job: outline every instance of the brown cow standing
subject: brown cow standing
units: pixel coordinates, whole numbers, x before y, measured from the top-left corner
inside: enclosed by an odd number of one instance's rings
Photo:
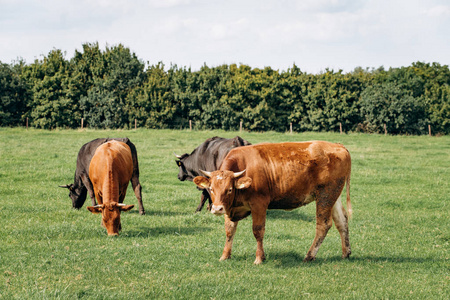
[[[108,235],[118,235],[121,228],[120,215],[121,211],[127,211],[133,208],[135,205],[127,205],[123,204],[127,188],[133,172],[133,162],[130,147],[124,143],[112,140],[99,146],[91,160],[89,168],[89,176],[91,180],[98,203],[98,205],[86,207],[93,213],[102,213],[102,224],[107,230]]]
[[[225,214],[226,243],[220,260],[230,259],[232,244],[238,221],[252,214],[253,226],[253,233],[257,242],[257,247],[255,264],[260,264],[265,258],[263,243],[267,209],[281,209],[290,210],[307,204],[316,200],[316,231],[315,238],[304,260],[309,261],[315,259],[318,250],[334,220],[341,237],[343,258],[348,258],[351,253],[349,238],[347,214],[339,198],[343,188],[347,182],[347,207],[351,215],[350,196],[349,192],[350,184],[351,160],[350,155],[346,148],[340,144],[336,144],[322,141],[270,144],[262,144],[232,149],[224,160],[219,170],[212,172],[202,171],[208,178],[198,176],[194,179],[194,183],[201,188],[209,190],[213,203],[211,212],[217,215]]]

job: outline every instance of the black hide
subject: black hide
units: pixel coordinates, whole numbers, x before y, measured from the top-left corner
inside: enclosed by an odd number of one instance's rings
[[[191,154],[184,154],[178,157],[177,164],[179,167],[178,179],[182,181],[186,180],[191,181],[197,176],[204,176],[198,170],[214,171],[219,169],[222,162],[230,150],[237,147],[246,146],[252,144],[238,136],[231,139],[222,138],[217,136],[208,139],[194,150]],[[200,212],[203,207],[207,199],[209,201],[208,209],[210,209],[211,200],[209,193],[203,189],[200,203],[197,208],[196,212]]]

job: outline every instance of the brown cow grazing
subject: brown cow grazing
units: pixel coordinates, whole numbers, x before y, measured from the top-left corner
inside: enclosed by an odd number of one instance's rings
[[[136,146],[127,138],[98,138],[83,145],[79,151],[77,156],[74,184],[60,185],[61,188],[68,188],[70,192],[69,195],[72,201],[73,208],[80,209],[84,204],[88,193],[94,206],[96,205],[94,192],[92,183],[89,177],[89,166],[92,158],[99,146],[111,140],[115,140],[126,143],[130,148],[133,161],[133,173],[131,181],[134,192],[138,201],[140,214],[144,216],[145,212],[143,205],[142,198],[141,185],[139,179],[139,169]]]
[[[93,186],[95,195],[98,201],[98,205],[86,207],[88,210],[95,214],[102,213],[102,224],[107,230],[108,235],[118,235],[121,228],[120,215],[121,211],[128,211],[134,207],[134,205],[127,205],[123,204],[129,182],[131,180],[133,172],[133,163],[131,151],[128,145],[122,142],[112,140],[99,146],[91,160],[89,168],[89,176]]]
[[[231,257],[232,244],[238,221],[252,214],[253,226],[253,233],[257,242],[256,259],[254,263],[259,264],[265,260],[263,245],[267,209],[279,209],[290,210],[316,201],[316,231],[315,238],[306,256],[305,261],[314,260],[321,244],[332,224],[333,219],[341,237],[343,258],[348,258],[351,253],[349,238],[347,214],[339,198],[346,182],[347,184],[347,207],[351,215],[351,207],[349,190],[350,186],[351,160],[350,155],[346,148],[340,144],[336,144],[322,141],[270,144],[261,144],[236,148],[231,150],[224,160],[219,170],[211,172],[202,171],[208,178],[199,176],[194,179],[194,183],[201,188],[209,190],[213,203],[211,212],[217,215],[225,214],[225,222],[226,240],[224,249],[220,260],[225,260]]]

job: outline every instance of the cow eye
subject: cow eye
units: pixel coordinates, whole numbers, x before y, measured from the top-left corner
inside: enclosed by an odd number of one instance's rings
[[[211,188],[210,190],[211,194],[214,194],[213,190]]]
[[[228,194],[231,194],[232,192],[232,187],[230,187],[228,191]]]

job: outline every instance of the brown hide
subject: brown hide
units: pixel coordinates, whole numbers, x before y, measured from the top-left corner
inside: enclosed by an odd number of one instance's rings
[[[339,197],[346,182],[347,184],[347,207],[351,213],[349,190],[351,166],[350,154],[343,145],[320,141],[307,142],[270,144],[263,144],[241,147],[232,149],[224,160],[220,170],[207,174],[211,178],[197,177],[193,180],[199,187],[209,189],[213,200],[212,212],[218,214],[225,214],[225,224],[227,239],[221,260],[230,258],[232,242],[238,221],[252,213],[254,235],[257,241],[256,264],[261,263],[265,258],[262,242],[265,229],[266,209],[281,209],[290,210],[307,204],[316,200],[316,236],[305,260],[313,260],[333,221],[341,234],[343,257],[348,257],[351,253],[348,238],[348,230],[347,213],[343,208]],[[244,174],[236,177],[236,173],[244,170]]]
[[[120,211],[127,211],[134,207],[134,205],[124,205],[122,204],[125,197],[127,188],[133,172],[133,162],[131,152],[129,146],[122,142],[112,140],[98,147],[90,163],[89,170],[89,176],[93,185],[95,196],[98,202],[98,206],[93,206],[87,207],[92,213],[102,213],[102,224],[107,230],[108,235],[118,235],[121,228],[120,215]]]

